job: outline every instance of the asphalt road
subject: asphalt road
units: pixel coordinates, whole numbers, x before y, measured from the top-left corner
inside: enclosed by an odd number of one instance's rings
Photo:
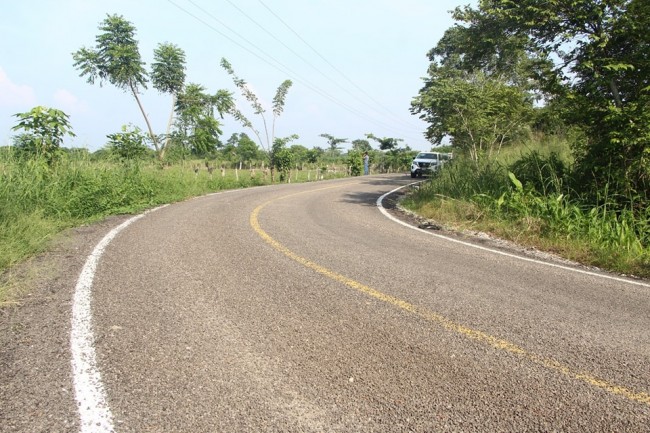
[[[142,216],[115,235],[102,252],[89,289],[91,316],[70,321],[80,283],[70,287],[93,246],[77,245],[63,287],[42,302],[30,302],[2,318],[5,347],[0,353],[4,378],[0,394],[0,431],[236,432],[650,432],[650,284],[631,282],[518,256],[517,252],[487,250],[488,245],[451,234],[413,230],[384,215],[375,202],[388,191],[411,182],[409,176],[393,175],[267,187],[216,194],[165,207]],[[80,374],[99,374],[85,386],[73,371],[75,330],[80,321],[87,322],[95,358],[88,364],[82,349]],[[36,316],[46,323],[30,329],[28,317]],[[19,360],[41,356],[45,361],[32,360],[35,370]],[[48,326],[43,317],[48,311],[58,321]],[[93,245],[102,238],[94,234]],[[102,236],[111,228],[103,225]]]

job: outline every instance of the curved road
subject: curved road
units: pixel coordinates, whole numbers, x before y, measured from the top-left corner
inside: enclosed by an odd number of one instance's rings
[[[650,424],[650,284],[585,273],[498,253],[405,227],[381,213],[376,204],[380,196],[411,181],[404,176],[376,176],[315,183],[274,186],[216,194],[161,208],[132,222],[104,247],[90,286],[92,319],[79,316],[72,325],[73,353],[78,323],[92,324],[94,361],[100,376],[80,385],[75,373],[82,420],[70,431],[165,432],[525,432],[648,432]],[[81,348],[81,373],[91,375]],[[87,403],[98,397],[99,408]]]

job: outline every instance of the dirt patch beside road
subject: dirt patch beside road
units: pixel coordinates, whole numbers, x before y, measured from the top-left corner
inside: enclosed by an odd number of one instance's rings
[[[0,309],[0,370],[2,374],[0,385],[0,423],[3,432],[75,432],[79,429],[77,412],[71,378],[70,342],[71,302],[78,277],[87,257],[105,234],[130,216],[116,216],[92,225],[71,229],[60,235],[47,251],[13,268],[4,278],[3,284],[9,286],[13,300]]]

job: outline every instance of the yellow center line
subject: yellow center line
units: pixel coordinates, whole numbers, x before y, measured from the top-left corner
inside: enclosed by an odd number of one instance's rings
[[[500,350],[522,357],[536,364],[592,386],[633,401],[650,405],[650,394],[643,392],[636,392],[625,387],[616,385],[586,372],[581,372],[552,359],[538,356],[508,341],[457,323],[441,315],[398,298],[381,292],[320,265],[295,253],[273,238],[261,228],[258,217],[261,210],[272,202],[307,193],[314,192],[314,190],[289,195],[265,202],[254,209],[250,216],[250,224],[253,229],[261,238],[275,249],[289,258],[314,271],[326,277],[343,284],[359,292],[413,314],[432,323],[437,324],[445,329]],[[315,191],[350,185],[348,184],[324,188]]]

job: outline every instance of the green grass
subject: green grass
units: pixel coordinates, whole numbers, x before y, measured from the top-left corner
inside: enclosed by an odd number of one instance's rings
[[[597,203],[587,203],[570,190],[567,173],[571,163],[567,150],[561,148],[561,143],[554,143],[555,149],[529,142],[528,145],[508,150],[499,160],[477,165],[460,157],[403,202],[406,208],[452,229],[482,231],[527,246],[554,253],[569,259],[615,272],[643,277],[650,277],[650,211],[646,208],[630,210],[614,206],[606,195],[600,197]]]
[[[65,229],[91,223],[111,215],[136,213],[162,204],[175,202],[217,191],[263,185],[271,183],[270,174],[259,169],[255,170],[216,169],[210,174],[202,161],[194,161],[161,169],[157,163],[143,163],[139,165],[128,165],[106,162],[92,162],[88,158],[70,157],[63,158],[51,167],[42,161],[34,160],[19,161],[5,148],[0,155],[0,272],[6,280],[12,267],[47,249],[53,239]],[[314,168],[294,171],[290,174],[291,182],[303,182],[317,179],[320,170]],[[8,285],[0,281],[0,305],[10,302],[15,293],[9,293]],[[324,179],[345,176],[345,170],[339,167],[337,172],[320,172]],[[201,167],[195,173],[194,167]]]

